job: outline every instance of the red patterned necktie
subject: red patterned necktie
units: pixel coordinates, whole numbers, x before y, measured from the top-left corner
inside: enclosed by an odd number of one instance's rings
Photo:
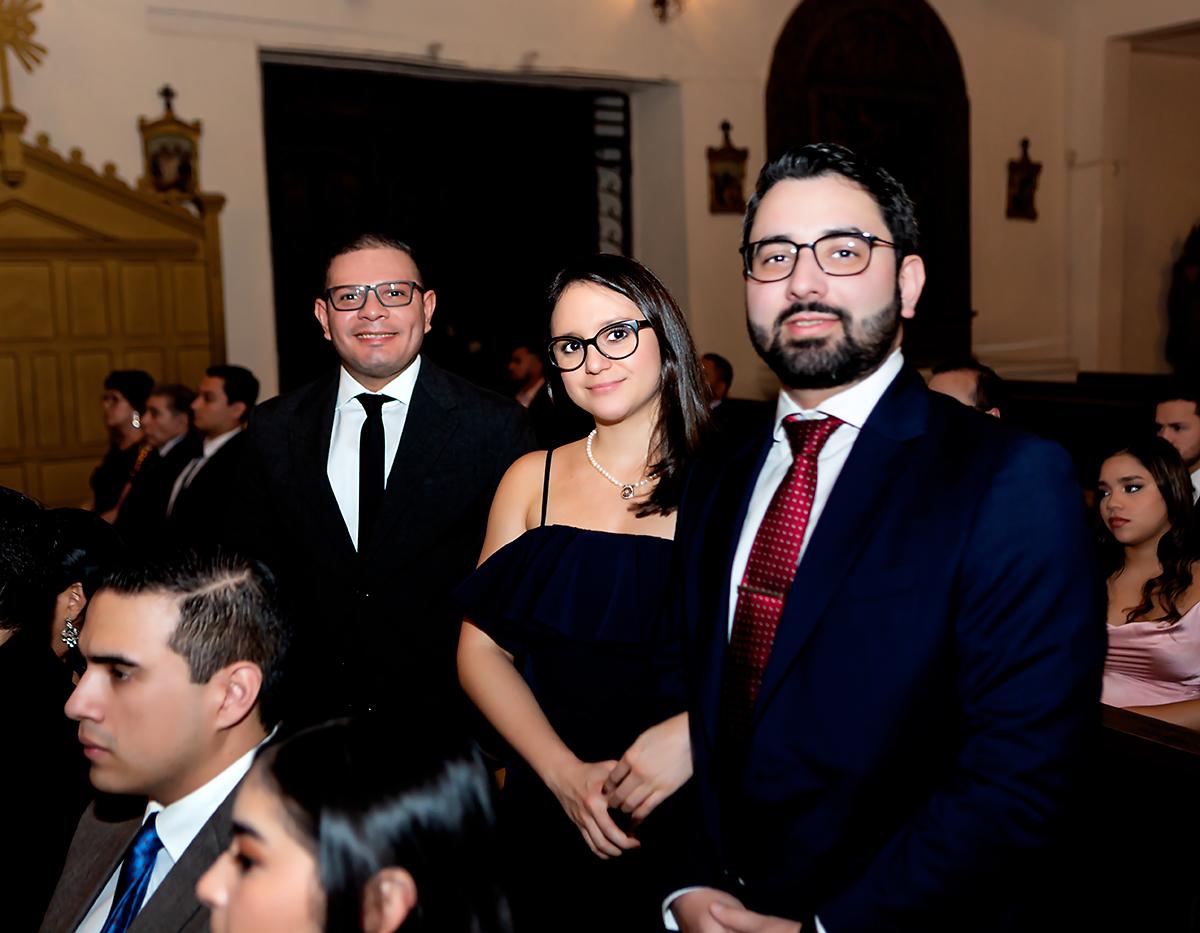
[[[786,418],[783,425],[793,452],[794,461],[774,494],[754,540],[738,594],[722,685],[721,718],[730,738],[745,736],[787,596],[794,578],[815,495],[819,452],[841,421],[831,416],[821,420],[806,420],[795,414]]]

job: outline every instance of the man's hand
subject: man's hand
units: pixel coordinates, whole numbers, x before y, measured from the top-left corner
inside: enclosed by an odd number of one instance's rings
[[[709,913],[720,923],[720,929],[736,933],[799,933],[802,925],[798,922],[754,913],[739,905],[733,906],[714,901],[709,907]]]
[[[637,738],[610,773],[604,786],[609,806],[631,814],[634,825],[640,823],[662,802],[691,777],[693,768],[687,714],[682,713],[648,729]]]
[[[731,909],[743,909],[742,903],[726,892],[711,888],[700,888],[682,894],[668,905],[682,933],[727,933],[728,929],[711,914],[712,906],[723,905]]]

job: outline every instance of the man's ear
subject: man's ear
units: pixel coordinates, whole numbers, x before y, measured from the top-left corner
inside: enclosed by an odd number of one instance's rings
[[[316,298],[314,305],[314,314],[322,329],[323,335],[326,340],[331,340],[330,330],[328,324],[328,309],[325,300],[321,298]]]
[[[429,290],[422,293],[422,300],[424,323],[424,333],[429,333],[431,329],[431,322],[436,306],[436,294],[433,290]]]
[[[917,304],[925,282],[926,275],[923,261],[920,256],[911,255],[906,257],[901,264],[898,276],[898,285],[901,301],[901,317],[907,319],[915,318]]]
[[[263,673],[257,664],[249,661],[236,661],[215,673],[210,681],[220,692],[220,703],[217,714],[217,724],[219,728],[230,728],[244,720],[254,709],[258,701],[263,681]]]
[[[364,933],[395,933],[417,904],[417,889],[411,874],[403,868],[387,867],[376,873],[368,882],[364,890],[362,913],[362,926]]]

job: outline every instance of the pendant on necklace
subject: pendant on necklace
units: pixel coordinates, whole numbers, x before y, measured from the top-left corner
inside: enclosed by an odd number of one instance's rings
[[[631,484],[624,484],[621,488],[620,493],[622,499],[626,500],[630,499],[634,496],[635,490],[634,486]]]

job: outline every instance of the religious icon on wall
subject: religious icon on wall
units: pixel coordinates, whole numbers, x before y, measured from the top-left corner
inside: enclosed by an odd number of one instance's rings
[[[173,109],[174,91],[167,84],[158,93],[164,99],[165,109],[163,115],[154,120],[139,118],[139,130],[142,134],[144,161],[143,176],[139,181],[140,188],[157,192],[172,201],[188,200],[198,192],[199,142],[201,131],[201,121],[186,122],[179,119]]]
[[[1030,161],[1029,152],[1030,140],[1024,137],[1021,141],[1022,158],[1008,161],[1007,218],[1036,220],[1038,215],[1035,200],[1036,191],[1043,163]]]
[[[745,211],[744,184],[746,165],[749,150],[733,146],[730,135],[732,127],[728,120],[720,124],[724,139],[720,148],[708,147],[707,152],[709,170],[710,214],[728,213],[741,214]]]

